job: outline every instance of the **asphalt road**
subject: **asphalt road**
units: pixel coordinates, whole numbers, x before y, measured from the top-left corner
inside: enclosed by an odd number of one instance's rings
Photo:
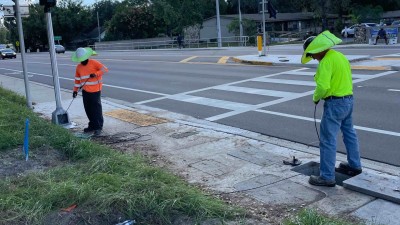
[[[235,48],[222,50],[189,50],[100,52],[96,58],[103,62],[110,71],[104,78],[103,96],[113,98],[179,113],[292,141],[317,146],[318,140],[314,125],[314,105],[311,99],[314,87],[313,76],[315,69],[296,67],[272,67],[245,65],[232,62],[229,56],[256,54],[255,48]],[[355,98],[354,121],[360,140],[362,157],[395,165],[400,167],[400,122],[397,117],[399,109],[399,72],[391,71],[377,71],[355,70],[354,75],[354,90]],[[49,54],[45,53],[27,53],[27,64],[30,80],[51,85],[53,84]],[[76,64],[70,61],[71,52],[57,55],[61,88],[72,89]],[[20,58],[0,61],[0,74],[22,78],[22,68]],[[340,50],[346,54],[361,55],[382,55],[399,53],[398,49],[354,49],[348,48]],[[278,46],[269,50],[270,54],[301,54],[302,50],[300,45]],[[317,119],[321,118],[322,103],[317,106]],[[341,143],[337,150],[344,152],[344,148]]]

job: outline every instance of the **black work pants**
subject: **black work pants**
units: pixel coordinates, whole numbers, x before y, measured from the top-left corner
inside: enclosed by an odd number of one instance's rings
[[[101,98],[101,92],[102,91],[90,93],[92,92],[87,92],[83,90],[82,92],[84,108],[89,121],[88,127],[93,129],[95,130],[102,129],[104,120],[103,119],[102,109]]]

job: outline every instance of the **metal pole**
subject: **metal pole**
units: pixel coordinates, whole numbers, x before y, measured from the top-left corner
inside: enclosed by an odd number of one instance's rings
[[[25,60],[25,51],[24,36],[22,26],[22,22],[21,18],[20,9],[19,0],[14,0],[15,2],[16,10],[17,22],[19,37],[20,46],[21,58],[22,62],[24,79],[25,85],[25,90],[27,102],[27,106],[28,108],[32,108],[32,104],[31,100],[30,91],[29,80],[27,72],[27,68]]]
[[[262,0],[262,18],[263,22],[262,20],[263,28],[263,47],[261,56],[266,56],[266,37],[265,20],[265,0]]]
[[[238,6],[239,10],[238,8],[239,14],[239,21],[240,37],[240,46],[244,45],[243,44],[243,39],[242,41],[243,36],[243,32],[242,19],[241,13],[240,0],[238,0]]]
[[[100,43],[101,41],[101,34],[100,30],[99,15],[97,10],[97,16],[98,30],[98,37]]]
[[[69,123],[68,115],[64,109],[62,107],[61,100],[60,87],[58,71],[58,67],[56,57],[54,39],[53,29],[50,8],[45,7],[46,18],[47,22],[47,31],[49,46],[49,50],[50,54],[52,71],[54,88],[55,94],[56,105],[56,109],[52,114],[52,122],[56,124],[64,123],[68,122]],[[68,118],[64,118],[63,121],[59,121],[59,117],[58,116],[63,114]]]
[[[218,47],[222,47],[221,38],[221,32],[220,19],[219,4],[219,0],[216,0],[216,7],[217,21],[217,25],[218,41]]]

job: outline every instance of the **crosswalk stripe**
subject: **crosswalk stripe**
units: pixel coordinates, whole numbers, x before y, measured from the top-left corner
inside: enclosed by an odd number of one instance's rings
[[[297,71],[288,71],[287,75],[299,75],[310,76],[314,76],[316,72]],[[373,75],[357,74],[352,74],[352,77],[355,78],[367,78],[375,76]]]
[[[220,86],[213,88],[219,90],[237,92],[239,93],[254,94],[266,96],[279,97],[288,97],[294,95],[295,95],[298,93],[281,91],[270,90],[260,89],[244,87],[235,86],[231,86],[225,85],[227,86]]]
[[[198,104],[206,106],[210,106],[220,108],[231,110],[244,110],[249,109],[252,105],[234,102],[222,100],[208,98],[195,96],[187,95],[173,95],[175,96],[170,96],[169,99],[181,101]]]
[[[316,85],[314,81],[308,81],[290,80],[278,79],[266,78],[262,77],[260,78],[256,78],[252,80],[254,81],[270,83],[287,84],[297,85],[308,86],[316,86]]]

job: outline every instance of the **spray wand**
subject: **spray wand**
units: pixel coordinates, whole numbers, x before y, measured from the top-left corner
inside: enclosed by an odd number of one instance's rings
[[[87,78],[83,85],[79,87],[79,88],[77,92],[77,94],[78,94],[80,90],[84,87],[89,78]],[[72,104],[75,98],[73,98],[70,103],[66,111],[67,114],[68,110]]]

